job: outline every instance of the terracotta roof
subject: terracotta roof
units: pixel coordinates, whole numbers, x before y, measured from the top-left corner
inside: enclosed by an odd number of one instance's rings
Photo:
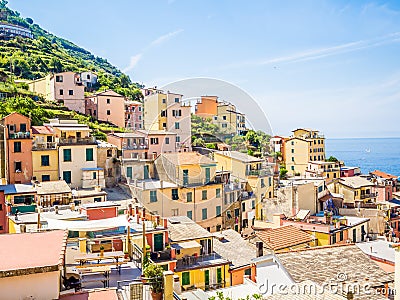
[[[66,245],[67,235],[67,231],[61,230],[57,230],[55,231],[51,231],[35,233],[8,234],[0,235],[0,257],[5,258],[0,260],[0,277],[7,277],[52,271],[56,271],[62,263]],[[34,256],[32,253],[29,249],[34,249]]]
[[[49,126],[32,126],[32,134],[45,134],[50,135],[54,134],[54,129]]]
[[[299,283],[305,280],[311,280],[317,284],[336,283],[351,284],[358,283],[359,288],[368,284],[371,288],[370,291],[377,287],[382,287],[386,283],[394,282],[394,276],[385,272],[373,261],[359,249],[356,245],[349,244],[347,245],[319,247],[312,248],[278,254],[276,256],[283,266],[291,276],[295,282]],[[371,298],[371,295],[361,293],[355,298],[360,299],[382,299],[378,297]]]
[[[376,171],[371,172],[371,174],[376,176],[379,177],[389,179],[397,179],[397,176],[392,175],[378,170],[374,170]]]
[[[296,246],[297,245],[305,244],[310,242],[315,239],[309,234],[291,225],[287,225],[289,226],[284,226],[277,228],[270,229],[258,231],[254,232],[258,238],[262,240],[266,247],[275,251]]]
[[[195,165],[199,164],[202,165],[207,164],[211,164],[215,165],[217,163],[205,155],[202,155],[197,152],[176,152],[174,153],[164,153],[160,154],[159,158],[168,160],[170,162],[175,165]]]

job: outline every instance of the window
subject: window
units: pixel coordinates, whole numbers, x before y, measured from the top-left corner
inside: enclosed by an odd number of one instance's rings
[[[252,200],[252,209],[255,209],[255,200]]]
[[[216,198],[220,198],[221,196],[221,190],[222,189],[218,188],[216,190]]]
[[[89,81],[90,79],[90,75],[88,73],[87,76],[86,76]]]
[[[336,244],[336,234],[335,232],[332,236],[332,243],[330,244]]]
[[[178,216],[179,214],[179,209],[172,209],[172,216]]]
[[[293,158],[292,156],[291,161],[293,161],[294,163],[295,159],[294,156]]]
[[[187,217],[190,219],[192,219],[192,211],[187,211]]]
[[[251,269],[249,268],[250,269],[245,269],[245,270],[244,274],[248,276],[251,276]]]
[[[110,115],[111,114],[109,109],[108,111],[107,109],[107,115]]]
[[[113,177],[113,169],[112,168],[108,168],[107,171],[107,176],[109,177]]]
[[[291,153],[294,153],[296,151],[293,149],[291,149]]]
[[[295,167],[294,169],[294,166],[291,166],[291,170],[294,171]]]
[[[50,181],[50,175],[42,175],[42,182],[46,181]]]
[[[187,195],[187,202],[192,202],[192,194],[193,196],[192,192],[188,192]]]
[[[49,155],[42,155],[41,158],[41,166],[47,166],[51,165],[49,163]]]
[[[107,101],[107,104],[110,104],[110,99],[105,100]]]
[[[71,149],[63,149],[63,161],[66,162],[70,162],[71,160]]]
[[[217,217],[221,216],[221,206],[216,206],[216,215]]]
[[[97,172],[93,172],[92,175],[92,179],[97,179]]]
[[[162,128],[164,128],[168,127],[167,126],[166,122],[165,124],[164,122],[162,126],[164,127]]]
[[[22,132],[26,132],[27,131],[26,128],[26,124],[25,123],[21,123],[20,126],[20,131]]]
[[[245,211],[246,209],[246,205],[245,204],[247,203],[243,202],[242,203],[242,211]]]
[[[261,186],[262,188],[265,187],[265,183],[263,178],[259,181],[261,181]]]
[[[179,122],[175,122],[175,129],[179,129]]]
[[[17,141],[19,142],[14,142],[14,152],[21,152],[21,142]]]
[[[202,200],[207,200],[207,190],[203,190],[202,193]]]
[[[218,284],[222,283],[222,270],[221,268],[217,268],[217,282]]]
[[[180,142],[180,136],[176,136],[176,142]]]
[[[126,176],[131,179],[132,179],[132,167],[127,167],[126,171],[127,175]]]
[[[108,149],[107,152],[107,157],[112,157],[112,149]]]
[[[160,117],[166,117],[167,115],[167,114],[166,110],[161,110],[160,115]],[[164,122],[163,124],[165,124]],[[166,127],[165,125],[164,127]]]
[[[59,92],[60,95],[63,95],[63,89],[60,89]]]
[[[172,189],[172,200],[178,200],[179,199],[178,190],[179,189]]]
[[[69,90],[69,95],[73,95],[73,93],[74,95],[73,90]]]
[[[222,128],[227,128],[227,124],[223,123],[225,124],[222,124]]]
[[[94,202],[103,202],[101,200],[103,199],[100,197],[95,197],[94,200]]]
[[[190,285],[190,272],[182,272],[182,285]]]
[[[15,162],[15,172],[17,173],[22,172],[22,164],[19,160],[19,162]]]
[[[166,99],[162,99],[162,103],[165,104],[166,103]]]
[[[158,144],[159,142],[158,143],[158,138],[150,138],[150,144],[154,145],[152,144]]]
[[[166,137],[165,139],[165,143],[168,144],[169,144],[169,137]]]
[[[71,171],[63,171],[63,179],[66,183],[70,184],[71,182]]]
[[[63,76],[61,75],[57,75],[56,78],[56,82],[63,82]]]
[[[157,202],[157,196],[156,191],[150,191],[150,202]]]
[[[179,98],[175,98],[175,103],[179,103]]]
[[[227,119],[226,116],[223,116],[223,120],[226,120]]]
[[[207,218],[207,208],[203,208],[202,211],[202,220],[206,220]]]
[[[91,161],[95,160],[93,158],[93,148],[87,148],[86,151],[86,161]]]
[[[340,231],[340,241],[343,241],[344,235],[343,236],[343,231]]]

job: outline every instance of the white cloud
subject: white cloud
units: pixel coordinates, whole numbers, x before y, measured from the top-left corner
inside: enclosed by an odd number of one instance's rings
[[[319,59],[330,56],[351,52],[358,51],[364,49],[381,46],[382,45],[399,42],[400,40],[400,32],[397,32],[390,34],[379,37],[373,39],[356,41],[334,46],[305,51],[286,56],[279,57],[267,59],[262,59],[251,61],[245,61],[233,64],[228,65],[221,68],[225,69],[247,67],[266,65],[272,64],[285,63],[293,63],[302,61],[306,61]]]
[[[131,56],[129,65],[124,69],[122,71],[125,73],[131,71],[137,64],[141,58],[142,57],[142,53],[138,53],[140,54],[137,54],[133,56]]]
[[[156,46],[161,44],[167,41],[184,31],[183,29],[178,29],[180,30],[173,31],[159,37],[151,42],[149,46],[150,47]]]
[[[177,35],[184,31],[183,29],[180,29],[175,31],[167,33],[167,34],[160,36],[154,40],[147,46],[142,50],[142,52],[130,57],[130,61],[128,66],[122,70],[125,73],[130,71],[136,66],[139,61],[143,56],[143,55],[147,50],[151,48],[159,45],[166,42]]]

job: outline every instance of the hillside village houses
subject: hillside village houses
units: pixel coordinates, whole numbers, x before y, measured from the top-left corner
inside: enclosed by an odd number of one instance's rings
[[[66,299],[75,293],[73,280],[68,281],[68,276],[77,276],[76,290],[85,289],[92,285],[110,293],[109,285],[129,280],[131,287],[115,287],[119,293],[137,293],[132,280],[142,274],[142,263],[147,260],[165,269],[164,299],[177,299],[187,292],[200,290],[205,293],[236,288],[253,290],[257,283],[279,264],[295,277],[298,269],[291,256],[297,253],[311,261],[306,253],[324,253],[332,248],[333,253],[352,253],[362,257],[361,251],[344,244],[364,243],[379,237],[393,243],[399,236],[400,200],[396,200],[398,189],[397,177],[378,171],[362,175],[356,167],[345,167],[341,161],[326,161],[325,138],[317,129],[295,129],[290,137],[276,136],[270,139],[272,153],[279,153],[276,162],[237,151],[208,150],[206,155],[193,151],[191,144],[191,107],[180,94],[155,88],[143,89],[144,102],[132,101],[112,90],[96,91],[96,74],[89,72],[61,72],[29,83],[30,90],[42,95],[47,100],[56,101],[70,109],[116,126],[114,131],[106,132],[106,142],[96,139],[88,125],[73,120],[52,119],[39,126],[32,126],[30,118],[15,112],[1,119],[0,168],[0,234],[15,234],[16,241],[27,232],[59,232],[53,242],[59,246],[47,249],[54,255],[62,253],[63,261],[52,261],[54,274],[47,274],[42,261],[36,266],[26,263],[27,270],[33,267],[44,268],[43,275],[62,282],[61,289],[48,291]],[[194,114],[206,119],[210,118],[226,135],[246,133],[245,118],[232,103],[218,100],[218,96],[202,96],[194,109]],[[393,273],[383,273],[379,286],[393,283]],[[277,162],[289,172],[280,176],[277,172]],[[87,262],[100,259],[102,263],[95,267]],[[65,264],[74,265],[78,272],[73,274]],[[28,287],[37,279],[28,277]],[[26,297],[34,293],[23,289]],[[60,240],[66,231],[69,238]],[[14,277],[21,276],[10,268]],[[324,257],[320,264],[329,264]]]

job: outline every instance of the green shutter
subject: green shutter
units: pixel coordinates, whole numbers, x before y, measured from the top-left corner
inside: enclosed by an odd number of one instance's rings
[[[190,272],[183,272],[182,275],[182,285],[190,285]]]
[[[93,158],[93,148],[87,148],[86,151],[86,161],[91,161],[95,160]]]
[[[204,272],[205,280],[205,286],[208,287],[210,283],[209,280],[209,270],[205,270]]]
[[[71,153],[71,149],[63,149],[63,158],[64,162],[70,162],[72,160]]]
[[[157,191],[150,191],[150,202],[157,202]]]
[[[203,190],[202,193],[202,200],[207,200],[207,190]]]
[[[192,194],[193,196],[192,192],[188,192],[187,195],[187,202],[192,202]]]
[[[217,268],[217,281],[218,285],[220,283],[222,283],[222,270],[221,268]]]
[[[190,219],[192,219],[192,211],[187,211],[187,217]]]
[[[63,171],[63,180],[67,182],[65,183],[71,183],[71,171]]]
[[[202,211],[202,220],[208,219],[207,218],[207,208],[203,208]]]
[[[132,179],[132,167],[127,167],[127,177],[131,179]]]
[[[222,189],[218,188],[216,190],[216,198],[220,198],[221,196],[221,190]]]
[[[217,217],[221,215],[221,206],[216,206],[216,215]]]
[[[163,249],[163,234],[161,233],[157,234],[154,234],[154,251],[162,251]]]

